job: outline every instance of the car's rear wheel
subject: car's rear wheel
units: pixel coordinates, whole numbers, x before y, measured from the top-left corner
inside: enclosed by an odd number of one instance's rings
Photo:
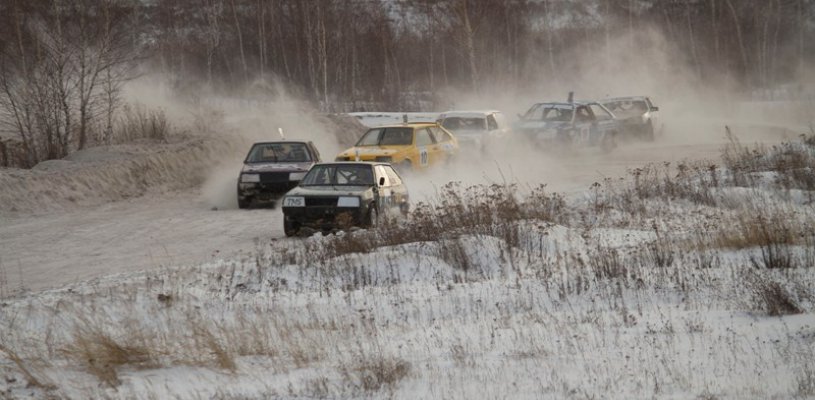
[[[407,173],[412,171],[412,165],[411,161],[407,159],[395,165],[395,166],[398,172],[401,174]]]

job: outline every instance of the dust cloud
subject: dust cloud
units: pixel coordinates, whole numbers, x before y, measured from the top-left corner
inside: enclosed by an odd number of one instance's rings
[[[411,180],[414,198],[422,200],[434,195],[440,186],[449,181],[459,181],[464,185],[484,183],[515,183],[521,189],[546,184],[553,191],[580,192],[594,182],[625,175],[627,170],[652,162],[676,162],[688,159],[717,159],[721,146],[727,141],[725,125],[745,142],[761,141],[776,142],[796,137],[813,117],[812,107],[805,104],[791,112],[789,104],[772,105],[743,101],[750,95],[734,84],[727,69],[703,76],[695,69],[689,56],[667,40],[660,29],[653,28],[609,38],[605,43],[593,46],[575,46],[572,51],[558,58],[556,71],[549,68],[549,59],[538,60],[540,78],[532,82],[516,82],[510,85],[480,88],[477,93],[447,92],[453,109],[498,109],[514,122],[535,102],[565,101],[570,91],[577,100],[598,99],[623,96],[649,96],[660,109],[656,141],[652,143],[638,142],[623,143],[609,154],[591,148],[552,152],[544,152],[530,147],[526,140],[512,140],[504,147],[493,149],[486,154],[462,154],[454,166],[430,172]],[[770,118],[773,108],[788,110],[786,118]]]
[[[341,149],[338,139],[340,135],[330,121],[323,117],[307,102],[288,91],[284,84],[275,81],[271,86],[261,81],[240,92],[234,93],[229,96],[201,91],[190,96],[193,100],[187,99],[186,103],[191,113],[200,119],[191,122],[199,131],[225,138],[237,144],[236,151],[222,155],[214,164],[201,188],[201,195],[206,204],[215,209],[237,209],[236,186],[238,177],[246,154],[253,143],[286,139],[312,141],[316,145],[324,159],[331,160]]]
[[[465,185],[488,183],[515,183],[520,189],[546,184],[554,191],[578,191],[603,178],[623,176],[628,169],[652,162],[675,162],[685,159],[716,158],[720,147],[727,141],[725,125],[745,142],[760,141],[775,142],[792,138],[801,133],[813,116],[812,106],[743,101],[750,95],[736,85],[727,70],[709,72],[703,76],[694,67],[690,56],[671,43],[657,27],[606,38],[604,42],[578,45],[564,55],[559,55],[556,64],[546,59],[536,60],[539,79],[485,87],[467,92],[445,89],[440,93],[451,109],[498,109],[513,122],[535,102],[562,101],[573,91],[577,100],[640,95],[649,96],[660,109],[656,141],[624,143],[608,155],[595,149],[575,149],[564,152],[544,152],[532,147],[524,140],[514,139],[483,154],[461,154],[455,163],[424,173],[414,174],[407,180],[415,200],[431,198],[446,182],[457,181]],[[337,126],[323,117],[306,100],[295,95],[281,81],[259,82],[227,95],[200,89],[185,91],[184,95],[173,94],[166,84],[155,80],[151,82],[135,82],[127,88],[133,99],[164,110],[181,125],[192,126],[195,131],[226,138],[236,144],[235,151],[222,154],[213,164],[201,188],[201,196],[211,208],[236,208],[235,186],[245,153],[253,142],[280,139],[278,128],[282,129],[287,139],[312,140],[327,161],[343,149],[338,139]]]

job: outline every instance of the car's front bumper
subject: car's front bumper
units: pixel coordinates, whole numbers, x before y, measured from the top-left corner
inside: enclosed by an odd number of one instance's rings
[[[355,207],[319,206],[307,206],[305,207],[283,207],[284,216],[287,222],[298,228],[306,227],[318,230],[328,231],[336,229],[345,229],[355,226],[365,226],[368,208],[366,207]]]
[[[239,199],[244,200],[267,201],[274,201],[279,199],[289,191],[298,185],[299,181],[290,181],[286,182],[274,182],[238,183],[237,193]]]

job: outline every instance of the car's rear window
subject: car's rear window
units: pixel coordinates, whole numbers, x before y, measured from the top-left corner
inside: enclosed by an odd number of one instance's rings
[[[374,184],[373,173],[370,165],[364,164],[331,164],[329,165],[318,165],[313,167],[303,179],[300,184],[302,186],[338,185],[356,185],[369,186]]]
[[[393,127],[389,128],[374,128],[368,131],[358,142],[355,146],[398,145],[411,145],[413,142],[413,128],[407,127]]]
[[[628,117],[639,116],[647,112],[649,108],[647,104],[644,100],[621,100],[617,101],[611,101],[602,104],[611,111],[615,116],[626,118]]]
[[[543,104],[537,104],[528,111],[524,117],[525,120],[530,120],[569,122],[572,120],[573,114],[573,106],[569,105],[551,104]]]
[[[445,128],[452,131],[461,131],[465,130],[470,131],[484,131],[487,127],[485,118],[449,117],[443,120],[441,125]]]
[[[305,143],[260,143],[254,145],[250,151],[246,159],[246,163],[303,162],[308,162],[312,160],[307,147]]]

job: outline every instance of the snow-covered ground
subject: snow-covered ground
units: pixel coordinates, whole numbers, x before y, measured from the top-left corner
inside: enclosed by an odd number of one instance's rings
[[[42,397],[48,393],[67,398],[673,398],[805,398],[815,395],[815,374],[810,364],[815,354],[815,319],[813,315],[813,249],[794,248],[795,267],[778,271],[754,267],[756,248],[738,250],[690,244],[698,234],[694,225],[712,216],[698,217],[713,208],[680,200],[672,214],[656,208],[643,213],[659,212],[661,221],[685,224],[686,230],[671,231],[665,243],[647,221],[625,228],[612,228],[622,220],[603,208],[592,211],[594,217],[609,217],[609,226],[603,228],[569,227],[535,219],[500,220],[480,234],[442,230],[445,240],[386,245],[365,253],[348,252],[349,234],[259,245],[256,252],[187,268],[172,268],[101,278],[34,295],[6,300],[2,306],[3,392],[15,398]],[[813,218],[810,204],[787,203],[768,193],[778,204],[794,208],[808,224]],[[771,307],[781,299],[791,302],[776,316]],[[502,227],[515,227],[516,235],[501,235]],[[593,209],[574,204],[576,213]]]
[[[7,279],[6,292],[36,291],[109,274],[172,266],[192,265],[216,259],[230,258],[239,252],[254,251],[257,242],[267,243],[272,239],[283,240],[282,213],[278,210],[263,209],[250,211],[237,209],[235,187],[240,161],[222,165],[211,165],[206,159],[196,160],[185,154],[174,154],[167,160],[157,157],[149,164],[136,157],[124,162],[117,147],[106,156],[95,154],[86,162],[79,161],[82,155],[75,156],[76,161],[55,162],[71,164],[76,173],[11,170],[12,174],[35,175],[31,182],[6,185],[4,206],[20,210],[0,215],[0,267]],[[716,142],[693,145],[657,144],[629,144],[608,155],[591,150],[561,157],[542,156],[515,150],[513,156],[487,162],[481,159],[463,159],[459,164],[408,179],[408,185],[415,202],[432,198],[445,183],[454,180],[469,184],[510,181],[518,183],[522,188],[546,182],[550,190],[580,196],[593,183],[608,177],[624,176],[628,168],[651,162],[677,162],[692,155],[716,157],[722,144]],[[95,182],[90,192],[82,182]],[[147,183],[133,184],[144,181],[134,176],[146,176]],[[185,163],[172,161],[176,157],[184,157]],[[12,177],[0,173],[0,182],[4,177],[10,182]],[[106,157],[111,167],[101,164]]]
[[[455,204],[444,184],[459,180],[458,199],[482,193],[456,214],[420,215],[390,230],[283,240],[279,210],[235,210],[233,202],[235,172],[202,173],[210,146],[188,154],[173,147],[188,162],[178,163],[131,150],[125,164],[117,153],[105,174],[43,170],[10,172],[35,175],[30,201],[23,186],[3,194],[17,205],[0,216],[0,397],[19,398],[451,398],[810,398],[815,396],[815,313],[812,190],[777,185],[778,172],[750,172],[754,188],[730,185],[718,156],[725,141],[720,137],[691,143],[673,136],[645,144],[627,144],[608,156],[591,151],[549,157],[521,148],[490,161],[468,160],[407,182],[417,201]],[[104,155],[79,155],[71,169],[99,171]],[[511,198],[535,212],[518,212],[498,194],[515,182]],[[96,179],[106,184],[100,198],[81,195]],[[129,163],[148,173],[131,178]],[[464,188],[474,184],[497,184],[469,192]],[[762,244],[762,232],[782,243]],[[785,266],[769,270],[768,258]],[[166,186],[183,175],[185,184]],[[544,195],[533,189],[547,182]],[[688,158],[712,160],[704,165]],[[145,181],[132,192],[122,190]]]

